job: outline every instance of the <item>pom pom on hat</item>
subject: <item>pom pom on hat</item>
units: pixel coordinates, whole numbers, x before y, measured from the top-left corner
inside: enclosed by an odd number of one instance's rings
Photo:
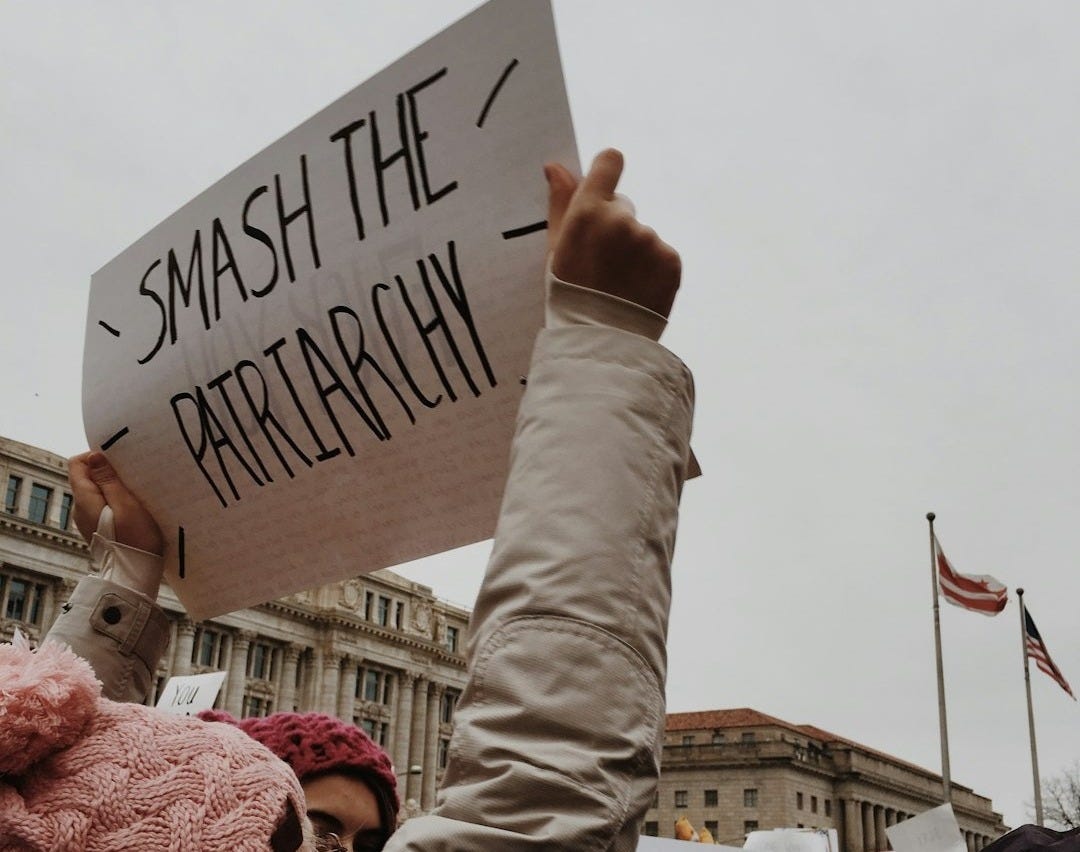
[[[0,849],[41,850],[104,850],[120,849],[227,850],[231,852],[267,852],[270,848],[300,852],[315,849],[301,787],[293,770],[263,746],[238,730],[171,715],[140,705],[113,702],[100,696],[100,686],[89,665],[61,644],[47,642],[35,652],[23,641],[0,646]]]
[[[47,642],[35,653],[21,637],[16,643],[0,645],[0,775],[19,775],[46,757],[71,745],[78,740],[97,711],[100,685],[88,663],[59,643]]]

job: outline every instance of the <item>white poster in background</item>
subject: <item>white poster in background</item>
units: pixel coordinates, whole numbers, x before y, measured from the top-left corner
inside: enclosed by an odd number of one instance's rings
[[[157,709],[174,715],[189,716],[212,708],[226,676],[226,672],[222,671],[185,676],[174,676],[168,680],[156,705]]]
[[[513,423],[535,334],[542,322],[542,279],[546,249],[544,161],[557,160],[579,169],[549,0],[492,0],[326,108],[197,196],[92,277],[84,359],[83,412],[90,447],[100,447],[160,522],[167,539],[167,580],[195,620],[491,537],[504,483]]]
[[[749,833],[742,849],[754,852],[839,852],[838,837],[836,829],[797,829],[780,828],[771,830],[754,831]]]
[[[642,836],[637,847],[638,852],[688,852],[688,841]],[[742,852],[741,847],[726,846],[719,844],[714,844],[714,848],[728,849],[734,852]]]
[[[886,834],[895,852],[966,852],[967,847],[951,805],[947,803],[886,828]]]

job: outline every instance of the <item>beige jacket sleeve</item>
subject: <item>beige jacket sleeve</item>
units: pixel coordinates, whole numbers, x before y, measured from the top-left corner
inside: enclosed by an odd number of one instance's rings
[[[693,400],[692,379],[680,361],[657,343],[626,331],[592,326],[566,326],[540,332],[519,415],[508,480],[491,560],[476,606],[469,648],[470,679],[456,713],[448,766],[433,814],[409,820],[387,845],[387,852],[456,852],[460,850],[632,850],[655,789],[664,721],[665,647],[678,502],[687,467]]]
[[[154,674],[169,641],[169,620],[155,601],[163,571],[162,557],[116,543],[111,508],[105,507],[90,545],[94,573],[80,580],[70,599],[65,604],[45,639],[63,643],[89,662],[103,686],[103,696],[116,701],[143,702],[153,684]]]

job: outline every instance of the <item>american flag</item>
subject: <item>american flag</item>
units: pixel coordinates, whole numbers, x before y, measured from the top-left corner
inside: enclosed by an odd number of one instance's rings
[[[1064,677],[1053,661],[1043,641],[1029,612],[1025,610],[1026,652],[1029,658],[1034,660],[1039,668],[1057,682],[1060,687],[1076,701],[1076,698]]]
[[[946,601],[956,606],[990,616],[996,615],[1004,609],[1008,600],[1006,587],[993,577],[986,575],[967,575],[956,572],[949,562],[935,536],[934,541],[938,571],[939,588]]]

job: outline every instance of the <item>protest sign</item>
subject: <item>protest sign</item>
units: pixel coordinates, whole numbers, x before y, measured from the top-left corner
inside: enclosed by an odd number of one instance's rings
[[[967,846],[959,827],[951,804],[947,803],[886,828],[886,834],[895,852],[966,852]]]
[[[835,829],[797,829],[780,828],[766,831],[754,831],[749,833],[742,849],[756,852],[839,852],[838,836]]]
[[[166,577],[192,617],[200,619],[491,537],[506,474],[509,444],[533,341],[542,321],[547,189],[540,166],[551,159],[579,169],[549,0],[494,0],[453,25],[275,142],[187,204],[92,277],[83,372],[83,416],[89,444],[101,448],[160,523],[167,539]]]
[[[176,715],[189,716],[212,708],[226,676],[226,672],[221,671],[195,675],[175,676],[168,680],[156,705],[157,709]]]
[[[638,848],[638,852],[687,852],[688,848],[686,844],[691,841],[685,841],[646,836],[642,836],[639,841]],[[738,850],[741,852],[741,847],[725,846],[721,844],[713,844],[714,846],[731,850]]]

